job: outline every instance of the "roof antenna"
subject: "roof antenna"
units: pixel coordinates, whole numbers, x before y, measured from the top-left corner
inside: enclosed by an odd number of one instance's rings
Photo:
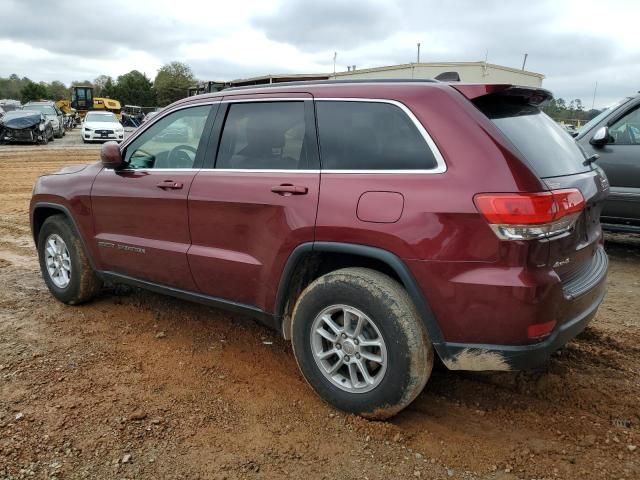
[[[522,67],[522,71],[526,70],[525,69],[526,62],[528,57],[528,53],[524,53],[524,57]]]
[[[415,63],[420,63],[420,50],[421,44],[419,41],[417,44],[417,62]]]

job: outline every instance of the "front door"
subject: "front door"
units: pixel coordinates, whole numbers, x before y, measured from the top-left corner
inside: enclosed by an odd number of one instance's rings
[[[239,97],[226,97],[219,113],[209,149],[213,157],[217,150],[217,160],[211,158],[209,166],[214,168],[202,170],[194,180],[189,197],[189,209],[192,244],[188,255],[190,267],[198,287],[208,295],[272,311],[279,280],[289,254],[299,244],[313,241],[319,189],[319,166],[312,97],[308,94],[302,98],[241,101]]]
[[[123,156],[127,167],[118,170],[103,169],[95,180],[91,194],[97,245],[101,264],[105,270],[160,284],[188,290],[196,290],[189,268],[186,255],[190,242],[187,197],[194,178],[199,168],[216,106],[202,105],[173,111],[159,118],[125,148]]]
[[[609,130],[612,140],[603,147],[596,150],[600,156],[597,163],[606,173],[610,183],[610,195],[603,208],[602,216],[608,218],[615,219],[616,223],[625,222],[640,225],[640,106],[635,106],[621,118],[610,125]]]

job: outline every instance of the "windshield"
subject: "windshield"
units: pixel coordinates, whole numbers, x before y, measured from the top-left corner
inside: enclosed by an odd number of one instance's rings
[[[25,108],[31,111],[37,111],[42,113],[46,115],[57,115],[56,111],[55,110],[52,106],[46,105],[35,105],[31,104],[33,105],[26,105]]]
[[[85,121],[89,122],[93,122],[112,123],[117,122],[117,119],[114,114],[96,113],[88,113],[86,116]]]
[[[613,111],[621,105],[629,101],[633,97],[628,97],[623,99],[608,107],[599,114],[584,125],[578,129],[578,136],[588,131],[592,128]]]
[[[569,175],[589,171],[590,167],[584,165],[585,156],[574,139],[570,136],[555,122],[538,108],[520,101],[504,97],[488,95],[475,101],[476,105],[502,132],[516,147],[541,178]]]

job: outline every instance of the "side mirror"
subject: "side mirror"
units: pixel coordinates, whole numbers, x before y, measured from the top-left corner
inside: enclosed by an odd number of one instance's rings
[[[123,166],[123,161],[118,142],[110,141],[103,144],[101,150],[101,161],[102,165],[106,168],[117,169]]]
[[[597,130],[593,136],[590,140],[590,144],[596,147],[602,147],[607,144],[610,140],[610,136],[609,134],[608,127],[604,126]]]

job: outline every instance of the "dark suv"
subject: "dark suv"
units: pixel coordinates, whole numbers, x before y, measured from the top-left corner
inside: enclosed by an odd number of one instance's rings
[[[610,183],[610,194],[603,207],[602,214],[603,228],[614,231],[640,233],[640,94],[633,97],[627,97],[605,110],[595,118],[583,126],[576,134],[576,140],[589,155],[598,155],[597,165],[604,170]]]
[[[498,85],[471,85],[421,81],[322,82],[230,90],[184,99],[165,109],[122,144],[104,144],[100,163],[69,168],[37,180],[31,204],[31,223],[45,281],[55,298],[72,305],[91,299],[105,282],[127,284],[248,314],[281,332],[292,344],[299,367],[311,386],[327,401],[341,409],[377,419],[393,415],[415,399],[429,378],[435,353],[450,370],[511,370],[538,366],[587,325],[604,297],[607,266],[599,220],[601,205],[608,192],[606,180],[565,132],[538,109],[551,96],[546,90]]]

